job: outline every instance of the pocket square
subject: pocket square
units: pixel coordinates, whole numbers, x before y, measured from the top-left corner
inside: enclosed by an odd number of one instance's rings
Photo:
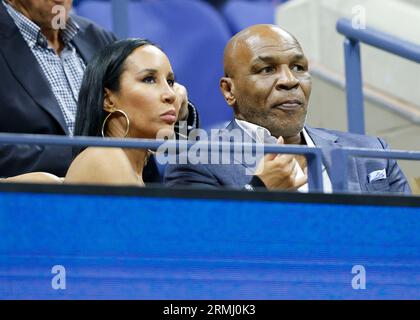
[[[375,181],[377,181],[382,180],[387,178],[386,171],[387,170],[384,169],[380,170],[374,171],[369,174],[368,175],[368,182],[371,183]]]

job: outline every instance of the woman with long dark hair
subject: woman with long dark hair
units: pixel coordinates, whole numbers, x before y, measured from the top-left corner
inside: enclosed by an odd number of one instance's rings
[[[126,138],[141,138],[154,139],[158,136],[170,136],[174,134],[174,126],[177,120],[181,104],[187,102],[186,95],[179,92],[185,89],[175,83],[175,78],[169,60],[162,50],[149,41],[140,39],[129,39],[119,41],[107,47],[94,57],[86,69],[79,97],[78,112],[76,118],[75,136],[96,136]],[[149,150],[133,149],[89,147],[79,153],[72,163],[64,180],[67,183],[119,184],[144,185],[143,176],[143,170],[149,156]]]
[[[99,52],[87,66],[80,90],[74,136],[85,136],[154,139],[158,136],[173,136],[177,120],[185,118],[191,106],[188,102],[186,91],[184,87],[176,83],[170,62],[164,52],[150,41],[142,39],[128,39],[115,42]],[[143,149],[92,147],[74,149],[74,158],[64,179],[42,172],[31,173],[2,180],[9,182],[60,183],[131,185],[144,186],[143,171],[151,152]]]

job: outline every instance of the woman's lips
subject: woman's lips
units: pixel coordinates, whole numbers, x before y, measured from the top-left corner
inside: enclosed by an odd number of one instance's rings
[[[175,123],[177,119],[176,114],[177,113],[173,110],[171,110],[161,115],[160,118],[165,122],[169,124],[171,124]]]

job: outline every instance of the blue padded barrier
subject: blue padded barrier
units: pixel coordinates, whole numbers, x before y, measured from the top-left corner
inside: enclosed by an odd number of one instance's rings
[[[279,193],[130,188],[10,185],[0,185],[0,299],[349,299],[420,299],[420,198],[313,195]],[[54,290],[52,268],[57,265],[64,266],[66,274],[66,290]],[[355,275],[351,272],[355,266],[362,266],[366,274],[366,290],[356,290],[352,285]]]
[[[311,194],[217,190],[172,189],[97,186],[0,184],[0,299],[420,299],[420,197]],[[20,143],[25,144],[118,146],[156,149],[162,142],[154,140],[126,139],[108,139],[35,135],[0,134],[0,143]],[[317,187],[322,180],[320,163],[321,155],[318,148],[292,147],[270,145],[265,147],[265,152],[310,153],[310,188]],[[420,153],[355,149],[342,149],[351,155],[420,159]],[[55,290],[52,285],[54,266],[63,266],[66,271],[66,290]],[[353,267],[366,271],[366,290],[355,289]],[[180,147],[181,141],[165,142]]]

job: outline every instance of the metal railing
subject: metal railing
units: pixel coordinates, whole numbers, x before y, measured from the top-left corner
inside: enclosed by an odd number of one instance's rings
[[[0,133],[0,145],[7,144],[42,145],[85,147],[89,146],[106,147],[138,148],[156,150],[164,144],[166,148],[171,149],[175,148],[178,151],[187,151],[194,147],[201,150],[207,148],[208,155],[215,150],[220,148],[224,151],[228,150],[232,153],[239,149],[254,153],[257,149],[257,145],[253,143],[239,143],[204,141],[172,140],[132,139],[101,138],[93,137],[74,137],[47,135],[13,134],[6,133]],[[380,150],[357,148],[337,148],[332,151],[331,181],[334,192],[343,192],[347,191],[347,162],[350,157],[357,157],[390,159],[416,160],[420,161],[420,151]],[[322,162],[323,156],[321,148],[315,147],[292,146],[288,145],[265,144],[263,150],[260,150],[265,154],[270,153],[293,154],[304,155],[307,161],[308,167],[308,188],[309,192],[323,192]]]
[[[338,32],[346,37],[344,42],[345,64],[346,84],[347,104],[348,126],[349,132],[363,134],[365,133],[364,103],[363,90],[363,86],[360,49],[360,42],[399,56],[415,62],[420,63],[420,46],[401,39],[370,27],[363,29],[354,28],[350,20],[344,18],[338,20],[336,28]]]
[[[163,144],[168,148],[185,151],[193,147],[203,150],[206,146],[208,154],[215,150],[221,148],[224,152],[227,148],[232,154],[239,147],[250,152],[256,152],[257,145],[252,143],[209,142],[203,141],[173,140],[131,139],[126,138],[122,139],[110,138],[82,137],[74,137],[47,135],[38,135],[18,134],[0,133],[0,144],[50,145],[59,146],[64,146],[85,147],[89,146],[104,147],[111,147],[134,148],[157,150]],[[298,154],[305,156],[308,164],[308,189],[313,192],[322,191],[323,187],[322,174],[322,154],[321,149],[295,146],[280,146],[274,145],[265,145],[263,150],[264,154],[271,153]]]

